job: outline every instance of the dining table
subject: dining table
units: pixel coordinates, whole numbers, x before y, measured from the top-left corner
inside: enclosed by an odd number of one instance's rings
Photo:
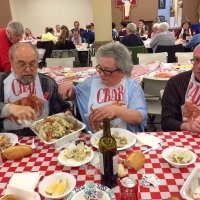
[[[149,134],[158,137],[163,141],[160,144],[160,148],[156,150],[152,150],[145,154],[145,160],[144,165],[137,173],[133,168],[128,168],[128,176],[137,181],[138,187],[138,197],[142,200],[146,200],[167,199],[172,196],[180,196],[180,190],[187,178],[195,167],[196,165],[200,163],[200,140],[199,133],[185,132],[178,132],[174,131],[172,132],[146,132]],[[87,164],[77,167],[66,167],[58,162],[58,156],[59,152],[54,145],[48,145],[44,143],[36,136],[31,136],[27,137],[19,137],[19,143],[31,144],[32,139],[35,138],[35,142],[36,148],[31,156],[27,156],[21,159],[13,160],[4,160],[0,167],[0,196],[3,196],[10,179],[14,173],[27,172],[39,172],[41,176],[40,181],[46,176],[58,172],[66,172],[72,174],[76,179],[76,187],[81,186],[88,182],[101,183],[100,171],[97,169],[93,176],[88,176],[87,168]],[[172,147],[173,146],[185,147],[193,152],[197,155],[196,162],[184,168],[176,168],[172,166],[167,162],[166,162],[162,156],[162,151],[168,147]],[[153,174],[157,176],[161,184],[157,187],[152,186],[146,187],[141,184],[143,174]],[[144,151],[150,147],[144,146],[136,146],[134,145],[129,148],[117,152],[118,156],[125,159],[128,154],[135,150],[139,150]],[[118,180],[118,185],[112,189],[116,197],[116,200],[120,200],[120,189],[119,185],[121,177]],[[79,137],[85,140],[87,145],[91,147],[90,139],[90,135],[82,132]],[[92,146],[95,153],[98,150]],[[38,192],[38,186],[34,191]],[[46,198],[41,196],[42,200]]]

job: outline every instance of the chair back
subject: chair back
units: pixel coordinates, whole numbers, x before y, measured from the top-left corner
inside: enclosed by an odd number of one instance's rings
[[[148,53],[148,52],[145,46],[139,46],[135,47],[127,47],[128,49],[132,54],[132,60],[133,64],[138,64],[139,62],[138,61],[137,54],[140,53]]]
[[[51,54],[55,46],[53,41],[37,41],[36,47],[39,48],[44,49],[46,50],[43,57],[42,62],[44,63],[46,62],[46,58],[50,58],[51,56]]]
[[[68,58],[46,58],[47,67],[53,67],[57,66],[68,67],[70,68],[73,67],[74,58],[72,57]]]
[[[162,53],[148,53],[150,54],[142,53],[143,54],[138,53],[137,55],[139,62],[139,64],[145,63],[151,61],[156,61],[165,62],[166,64],[167,60],[167,55],[169,55],[165,52],[160,52]]]
[[[79,67],[80,65],[80,63],[78,55],[78,51],[76,49],[72,49],[70,50],[53,50],[51,56],[52,58],[74,58],[73,65],[75,67]],[[67,59],[69,60],[71,59]]]
[[[169,63],[173,63],[177,62],[175,54],[177,52],[184,52],[184,48],[182,44],[177,44],[179,45],[158,45],[155,52],[157,53],[160,52],[166,52],[168,53],[167,62]]]
[[[161,96],[162,92],[164,89],[167,83],[168,79],[156,79],[145,77],[143,77],[143,86],[144,94],[147,105],[148,110],[148,114],[152,116],[159,115],[161,115]]]
[[[191,58],[192,60],[193,56],[193,52],[176,52],[175,55],[177,59],[177,62],[185,62],[190,61]]]

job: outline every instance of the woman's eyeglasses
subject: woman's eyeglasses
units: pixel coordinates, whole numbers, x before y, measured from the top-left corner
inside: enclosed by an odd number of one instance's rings
[[[200,63],[200,58],[198,58],[194,57],[194,58],[190,60],[192,64],[195,64],[196,65]]]
[[[112,71],[108,70],[104,70],[99,66],[101,65],[97,65],[96,68],[96,70],[98,73],[103,72],[105,76],[111,76],[114,72],[119,71],[121,70],[117,69]]]

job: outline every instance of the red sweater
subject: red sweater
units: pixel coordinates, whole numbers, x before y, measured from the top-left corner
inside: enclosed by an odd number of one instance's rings
[[[12,45],[12,44],[8,39],[6,33],[6,28],[2,28],[4,29],[0,29],[0,72],[9,71],[11,70],[11,66],[9,60],[9,50]]]

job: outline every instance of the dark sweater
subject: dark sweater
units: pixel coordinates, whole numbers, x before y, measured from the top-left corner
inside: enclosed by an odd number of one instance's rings
[[[55,46],[55,49],[58,50],[66,50],[75,49],[76,48],[74,44],[71,40],[65,40],[65,42],[63,43],[60,41],[57,42]]]
[[[183,122],[182,119],[182,114],[181,107],[185,102],[185,96],[192,73],[192,69],[191,71],[184,72],[177,75],[173,77],[168,81],[166,86],[164,92],[161,103],[162,107],[162,118],[161,123],[163,132],[164,131],[180,131],[180,127]]]
[[[121,43],[128,47],[143,46],[144,44],[141,38],[139,38],[141,37],[135,34],[131,34],[129,35],[128,35],[122,38]]]

